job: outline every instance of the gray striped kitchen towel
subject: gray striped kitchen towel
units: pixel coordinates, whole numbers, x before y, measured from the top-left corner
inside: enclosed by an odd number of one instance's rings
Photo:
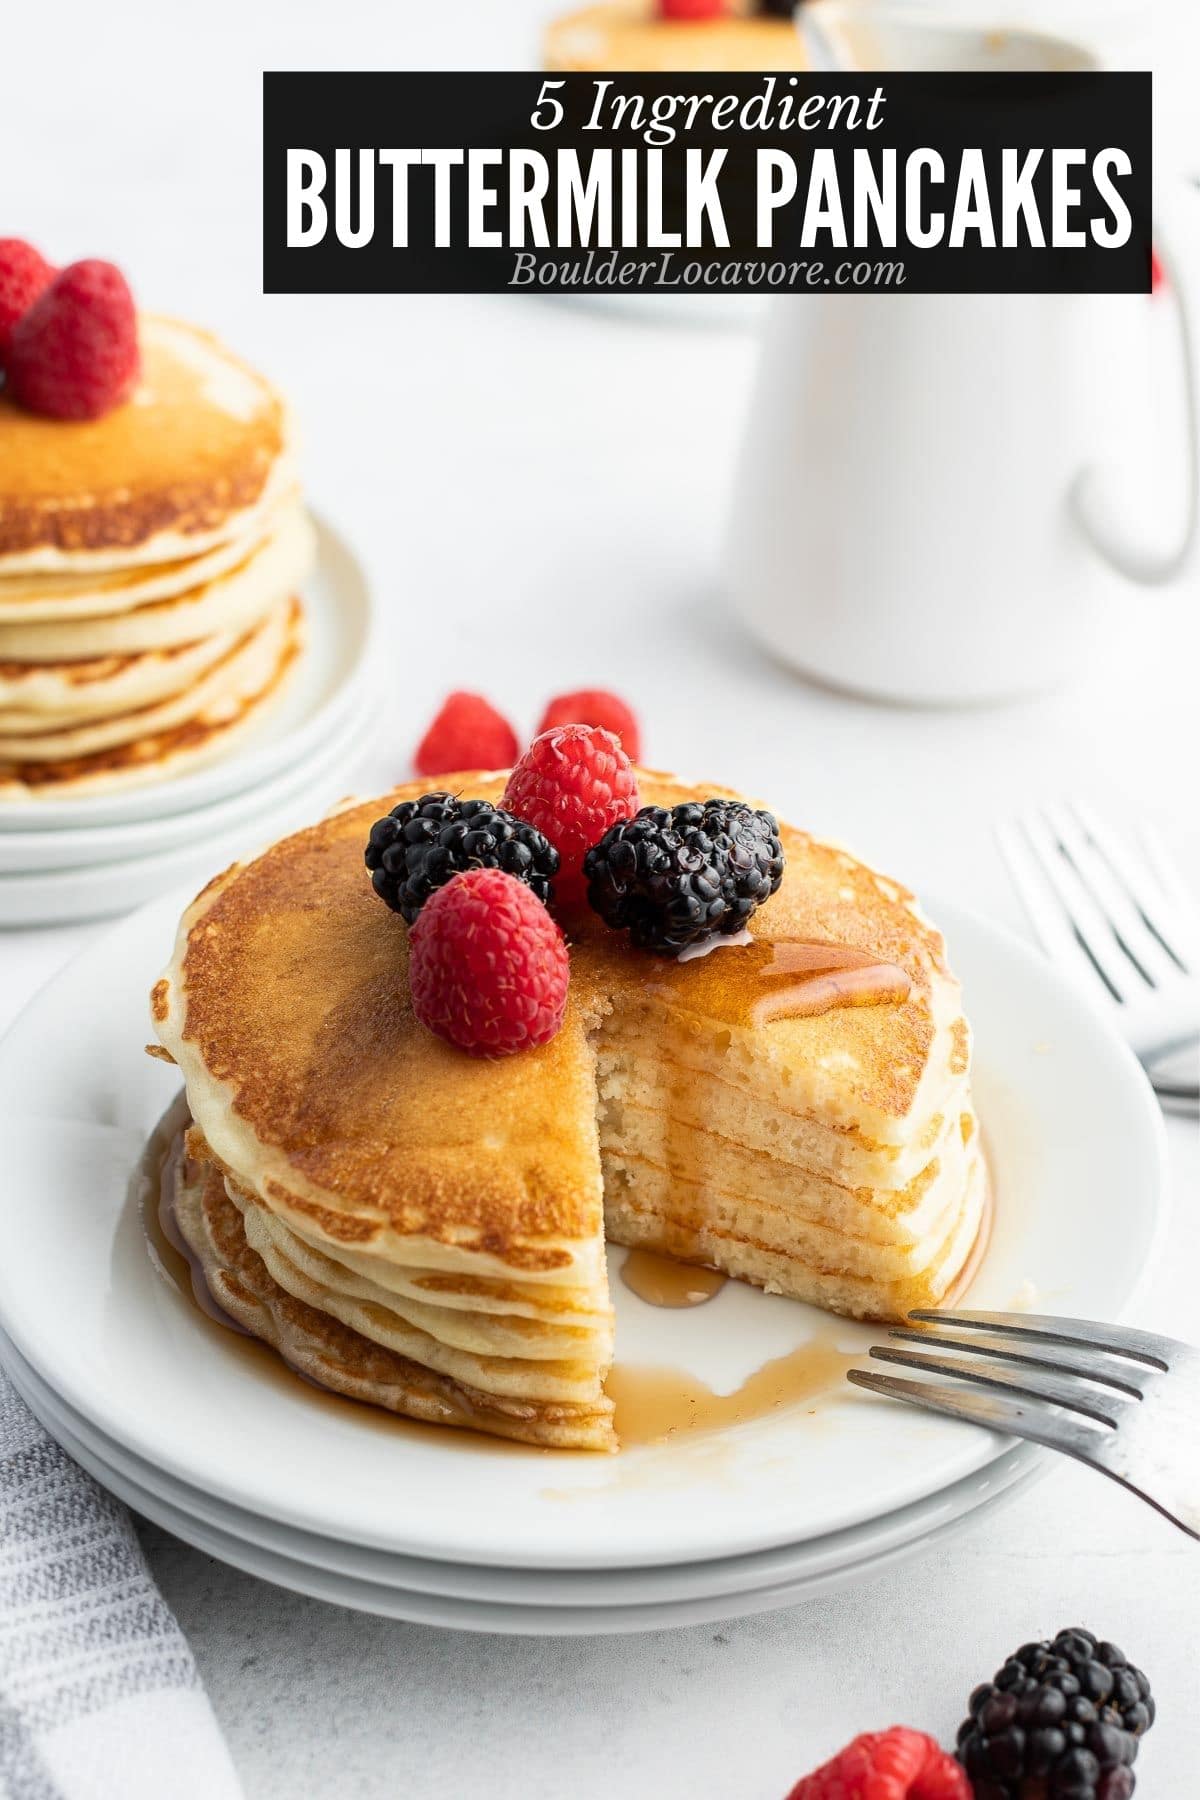
[[[188,1645],[150,1574],[127,1512],[46,1435],[0,1369],[0,1800],[239,1800],[241,1789]]]

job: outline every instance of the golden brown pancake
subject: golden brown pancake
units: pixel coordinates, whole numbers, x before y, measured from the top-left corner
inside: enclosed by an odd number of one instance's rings
[[[22,409],[0,391],[0,578],[39,569],[82,569],[165,563],[201,552],[239,536],[254,511],[289,486],[287,421],[283,403],[271,385],[207,334],[188,324],[148,315],[139,320],[143,374],[131,400],[97,420],[75,422],[43,417]]]
[[[297,599],[285,604],[276,632],[274,621],[249,647],[251,653],[238,663],[234,679],[208,694],[198,685],[194,698],[196,711],[183,707],[184,717],[167,723],[171,708],[146,708],[142,730],[97,748],[54,756],[4,759],[4,738],[0,736],[0,801],[43,802],[103,793],[173,778],[219,759],[252,733],[286,694],[305,643],[304,611]]]
[[[798,71],[808,66],[800,36],[790,20],[756,15],[752,5],[731,8],[727,16],[700,22],[662,19],[655,0],[600,0],[554,20],[545,33],[543,56],[546,69],[585,71],[681,72]]]
[[[174,1202],[175,1220],[217,1304],[245,1329],[271,1345],[302,1375],[337,1393],[424,1422],[485,1431],[492,1435],[559,1449],[604,1447],[611,1430],[611,1405],[604,1398],[596,1410],[553,1402],[536,1405],[492,1394],[447,1377],[368,1338],[282,1288],[247,1241],[241,1208],[228,1197],[219,1170],[203,1157],[202,1139],[193,1143],[201,1159],[178,1164]]]
[[[229,632],[161,649],[42,663],[0,660],[0,733],[51,729],[83,719],[102,719],[133,710],[181,692],[217,664],[235,647],[240,634]]]
[[[611,1421],[601,1386],[612,1351],[603,1237],[703,1262],[770,1289],[853,1315],[893,1317],[947,1293],[969,1254],[983,1212],[983,1174],[969,1088],[970,1039],[941,939],[906,892],[835,848],[785,826],[785,882],[751,922],[754,942],[682,964],[636,952],[587,910],[563,919],[571,947],[571,984],[564,1029],[546,1046],[492,1063],[466,1057],[415,1020],[407,986],[407,928],[373,894],[362,860],[370,824],[393,804],[424,791],[417,782],[373,803],[352,806],[213,881],[183,917],[174,960],[153,994],[154,1029],[184,1074],[199,1154],[216,1167],[243,1229],[224,1213],[225,1247],[250,1245],[281,1292],[468,1392],[474,1424],[481,1394],[521,1406],[530,1442],[569,1404],[580,1447],[610,1447]],[[765,946],[800,941],[851,946],[906,972],[908,996],[799,1017],[755,1018]],[[725,791],[641,772],[642,802],[668,805]],[[506,777],[468,772],[443,785],[497,801]]]
[[[316,536],[295,494],[263,514],[255,511],[252,530],[210,551],[168,563],[71,573],[61,569],[0,578],[0,658],[36,662],[145,649],[189,641],[261,615],[277,598],[299,586],[312,563]]]

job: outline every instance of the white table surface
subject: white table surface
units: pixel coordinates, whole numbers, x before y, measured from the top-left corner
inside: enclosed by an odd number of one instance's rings
[[[1048,794],[1081,793],[1128,826],[1153,817],[1200,890],[1196,786],[1197,576],[1170,595],[1129,594],[1134,641],[1116,670],[1085,672],[1072,693],[997,711],[937,712],[877,708],[807,686],[766,661],[725,616],[714,574],[724,500],[755,345],[750,334],[709,324],[674,330],[573,305],[527,299],[263,298],[259,292],[258,85],[262,67],[514,66],[529,64],[534,0],[283,6],[211,0],[199,11],[139,3],[115,8],[26,9],[6,26],[8,69],[53,69],[53,78],[8,81],[0,118],[5,230],[31,235],[55,258],[107,254],[125,266],[143,303],[189,315],[218,330],[289,389],[305,431],[308,486],[368,557],[393,628],[396,672],[377,750],[357,781],[380,788],[406,773],[409,748],[447,686],[482,686],[527,729],[548,692],[586,682],[617,685],[643,712],[649,761],[763,792],[785,816],[842,839],[917,887],[1021,924],[991,837],[995,818]],[[1152,1674],[1162,1714],[1141,1762],[1146,1800],[1195,1791],[1200,1550],[1149,1511],[1088,1472],[1061,1466],[1032,1495],[972,1528],[941,1553],[858,1589],[759,1619],[624,1640],[553,1642],[462,1636],[363,1618],[262,1585],[147,1527],[150,1559],[193,1644],[251,1800],[280,1796],[522,1796],[774,1796],[858,1731],[904,1720],[951,1739],[969,1690],[1022,1640],[1079,1622],[1115,1639]],[[1169,1123],[1176,1208],[1169,1251],[1143,1319],[1195,1339],[1200,1226],[1200,1150],[1193,1125]],[[98,927],[0,935],[0,1026]]]

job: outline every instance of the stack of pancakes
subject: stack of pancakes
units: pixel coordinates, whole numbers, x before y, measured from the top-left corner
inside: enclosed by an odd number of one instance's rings
[[[701,21],[663,18],[658,0],[597,0],[552,22],[544,35],[543,58],[546,69],[566,71],[711,72],[798,71],[808,66],[801,38],[791,19],[762,15],[755,0],[731,0],[722,16]]]
[[[141,318],[142,379],[130,401],[96,421],[66,422],[22,411],[0,391],[0,798],[9,800],[101,791],[173,775],[222,755],[253,727],[283,692],[302,645],[302,614],[296,594],[312,557],[312,531],[300,507],[286,408],[276,391],[211,337],[188,325],[156,317]]]
[[[785,826],[783,887],[752,919],[754,942],[680,964],[633,951],[589,913],[568,919],[572,979],[564,1029],[546,1046],[497,1062],[478,1062],[431,1035],[414,1019],[407,985],[407,929],[373,894],[361,860],[370,824],[390,806],[421,791],[416,783],[372,804],[348,808],[212,882],[183,917],[172,963],[152,996],[156,1033],[183,1074],[194,1124],[177,1194],[177,1221],[221,1307],[307,1374],[333,1388],[406,1414],[551,1446],[612,1448],[612,1408],[603,1387],[613,1350],[604,1238],[707,1264],[771,1290],[854,1316],[889,1318],[941,1301],[960,1275],[981,1229],[986,1181],[969,1084],[970,1038],[940,937],[905,891],[834,848]],[[796,1017],[755,1018],[762,945],[796,941],[849,946],[904,970],[908,996]],[[671,806],[713,793],[643,772],[642,802]],[[498,802],[505,777],[464,773],[445,785]]]

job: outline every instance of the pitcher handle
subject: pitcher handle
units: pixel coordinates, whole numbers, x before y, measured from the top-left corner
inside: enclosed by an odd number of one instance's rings
[[[1147,586],[1166,585],[1182,571],[1190,558],[1200,523],[1200,415],[1197,392],[1198,352],[1192,286],[1172,245],[1172,230],[1160,228],[1156,221],[1156,244],[1167,279],[1167,290],[1175,309],[1184,375],[1187,475],[1185,517],[1174,542],[1165,546],[1140,540],[1115,499],[1111,476],[1096,466],[1085,467],[1077,476],[1069,494],[1073,515],[1099,557],[1129,580]]]

